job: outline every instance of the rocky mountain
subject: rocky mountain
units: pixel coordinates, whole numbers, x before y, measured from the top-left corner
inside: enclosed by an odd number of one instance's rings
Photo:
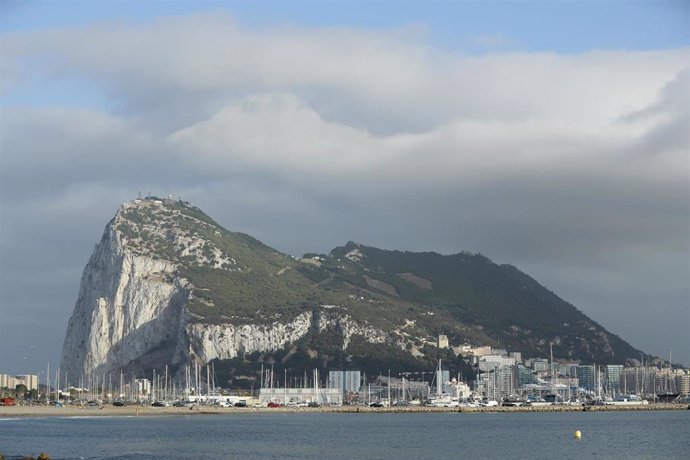
[[[523,356],[546,356],[552,343],[555,357],[586,362],[622,362],[640,357],[640,352],[514,267],[496,264],[481,254],[463,253],[452,255],[390,251],[349,243],[326,254],[308,254],[299,259],[281,253],[245,234],[228,231],[188,202],[150,198],[124,203],[107,226],[84,271],[75,310],[69,322],[62,355],[62,370],[69,376],[126,372],[142,373],[168,365],[174,373],[189,364],[215,362],[228,379],[241,378],[248,365],[265,360],[296,368],[304,364],[335,368],[351,367],[408,370],[424,369],[440,356],[456,360],[451,350],[439,350],[435,344],[439,334],[447,335],[453,347],[461,344],[490,345],[523,352]]]

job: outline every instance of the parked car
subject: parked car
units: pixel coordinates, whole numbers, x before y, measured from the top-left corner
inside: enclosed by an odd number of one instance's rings
[[[384,405],[382,403],[378,402],[374,402],[370,404],[369,407],[384,407]]]
[[[269,402],[267,406],[267,407],[272,408],[283,407],[283,404],[274,402]]]
[[[119,401],[114,401],[112,405],[115,407],[122,407],[126,406],[126,403],[123,401],[121,401],[117,400]]]
[[[247,403],[244,401],[239,401],[234,404],[234,407],[247,407]]]

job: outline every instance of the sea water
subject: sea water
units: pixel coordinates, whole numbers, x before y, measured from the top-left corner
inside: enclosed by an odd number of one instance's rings
[[[638,412],[508,413],[414,413],[408,414],[290,413],[231,413],[219,415],[163,416],[155,417],[88,417],[8,418],[0,420],[0,453],[7,459],[47,452],[52,459],[222,459],[226,458],[257,459],[352,459],[541,458],[619,458],[623,459],[662,458],[690,458],[690,411],[644,411]],[[580,440],[574,437],[575,430],[582,433]]]

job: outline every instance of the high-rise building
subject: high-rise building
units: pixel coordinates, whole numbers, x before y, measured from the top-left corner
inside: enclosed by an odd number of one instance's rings
[[[532,370],[520,364],[516,365],[516,375],[517,387],[520,388],[525,385],[538,383],[536,376]]]
[[[515,363],[515,359],[507,356],[493,355],[487,355],[479,358],[479,369],[486,372],[486,371],[503,366],[513,366]]]
[[[136,379],[135,381],[137,396],[138,399],[143,397],[147,397],[151,392],[151,382],[147,379]]]
[[[679,375],[678,382],[678,390],[680,394],[685,395],[690,395],[690,373],[687,369],[681,374]]]
[[[14,389],[18,385],[22,384],[26,386],[28,390],[38,389],[38,375],[21,375],[15,376],[4,374],[0,374],[0,388],[7,388]]]
[[[546,359],[534,359],[530,362],[532,363],[532,368],[533,368],[535,372],[539,372],[546,371],[550,369],[549,361]]]
[[[329,371],[329,388],[334,389],[340,389],[342,394],[359,392],[361,384],[361,374],[359,370],[341,370],[337,371]]]
[[[516,366],[501,366],[495,368],[488,372],[480,373],[477,382],[477,389],[479,393],[490,399],[499,400],[508,396],[514,395],[516,379],[515,370]]]
[[[38,375],[34,375],[28,374],[30,375],[19,375],[15,377],[19,382],[24,384],[28,390],[38,390]]]
[[[579,382],[579,386],[585,390],[591,392],[596,391],[596,369],[594,365],[578,365],[577,368],[577,375]]]
[[[619,395],[621,392],[621,375],[623,371],[623,365],[613,364],[615,365],[606,365],[606,375],[607,379],[606,390],[607,393],[612,396]]]

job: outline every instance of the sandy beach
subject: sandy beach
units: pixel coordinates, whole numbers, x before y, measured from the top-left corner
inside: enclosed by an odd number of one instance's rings
[[[7,417],[80,417],[103,416],[148,416],[220,414],[238,414],[304,412],[353,413],[437,413],[452,412],[473,413],[496,412],[570,412],[593,411],[644,411],[667,410],[690,410],[690,406],[685,404],[651,404],[647,405],[613,406],[555,406],[515,407],[453,407],[449,408],[435,407],[402,407],[380,408],[353,406],[308,408],[281,407],[277,408],[251,407],[246,408],[194,407],[157,407],[133,405],[122,407],[115,407],[108,405],[98,407],[78,406],[54,407],[50,406],[0,406],[0,418]]]

